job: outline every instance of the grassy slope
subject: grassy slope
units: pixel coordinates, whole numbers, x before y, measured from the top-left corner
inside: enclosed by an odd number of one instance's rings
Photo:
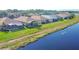
[[[79,22],[78,17],[76,17],[70,20],[59,21],[54,23],[45,24],[38,28],[32,28],[30,29],[28,28],[14,32],[0,32],[0,42],[2,42],[10,40],[21,37],[27,35],[29,35],[42,30],[51,28],[59,26],[66,24],[69,24],[67,25],[77,22]]]

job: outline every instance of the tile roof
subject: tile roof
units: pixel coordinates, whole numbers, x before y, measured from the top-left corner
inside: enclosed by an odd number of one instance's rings
[[[38,21],[39,20],[43,20],[47,19],[41,16],[38,16],[34,15],[36,16],[31,16],[31,19],[34,20]]]
[[[5,18],[0,18],[0,26],[1,26],[4,24],[2,23],[6,21],[5,20],[10,19],[7,17],[3,17]]]
[[[28,17],[22,16],[19,17],[14,19],[15,20],[23,22],[28,22]]]
[[[19,21],[12,19],[11,19],[7,17],[0,19],[1,23],[1,25],[5,24],[6,25],[22,25],[23,23]]]

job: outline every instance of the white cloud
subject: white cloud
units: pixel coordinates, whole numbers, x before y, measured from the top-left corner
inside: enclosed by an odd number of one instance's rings
[[[79,9],[78,4],[79,6],[79,0],[0,0],[0,9]]]

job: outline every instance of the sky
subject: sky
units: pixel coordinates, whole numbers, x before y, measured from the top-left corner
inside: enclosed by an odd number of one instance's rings
[[[79,0],[0,0],[0,10],[11,9],[17,9],[21,10],[32,9],[39,9],[52,10],[57,10],[70,9],[79,9]]]

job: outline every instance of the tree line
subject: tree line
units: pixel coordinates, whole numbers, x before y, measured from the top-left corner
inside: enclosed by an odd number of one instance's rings
[[[20,16],[26,16],[39,15],[51,15],[57,13],[62,11],[50,10],[37,9],[33,10],[35,9],[25,10],[12,9],[14,10],[10,9],[6,9],[8,10],[0,10],[0,18],[4,17],[15,18],[19,17]],[[77,12],[75,13],[79,13],[79,11],[68,11],[66,12],[74,13]]]

